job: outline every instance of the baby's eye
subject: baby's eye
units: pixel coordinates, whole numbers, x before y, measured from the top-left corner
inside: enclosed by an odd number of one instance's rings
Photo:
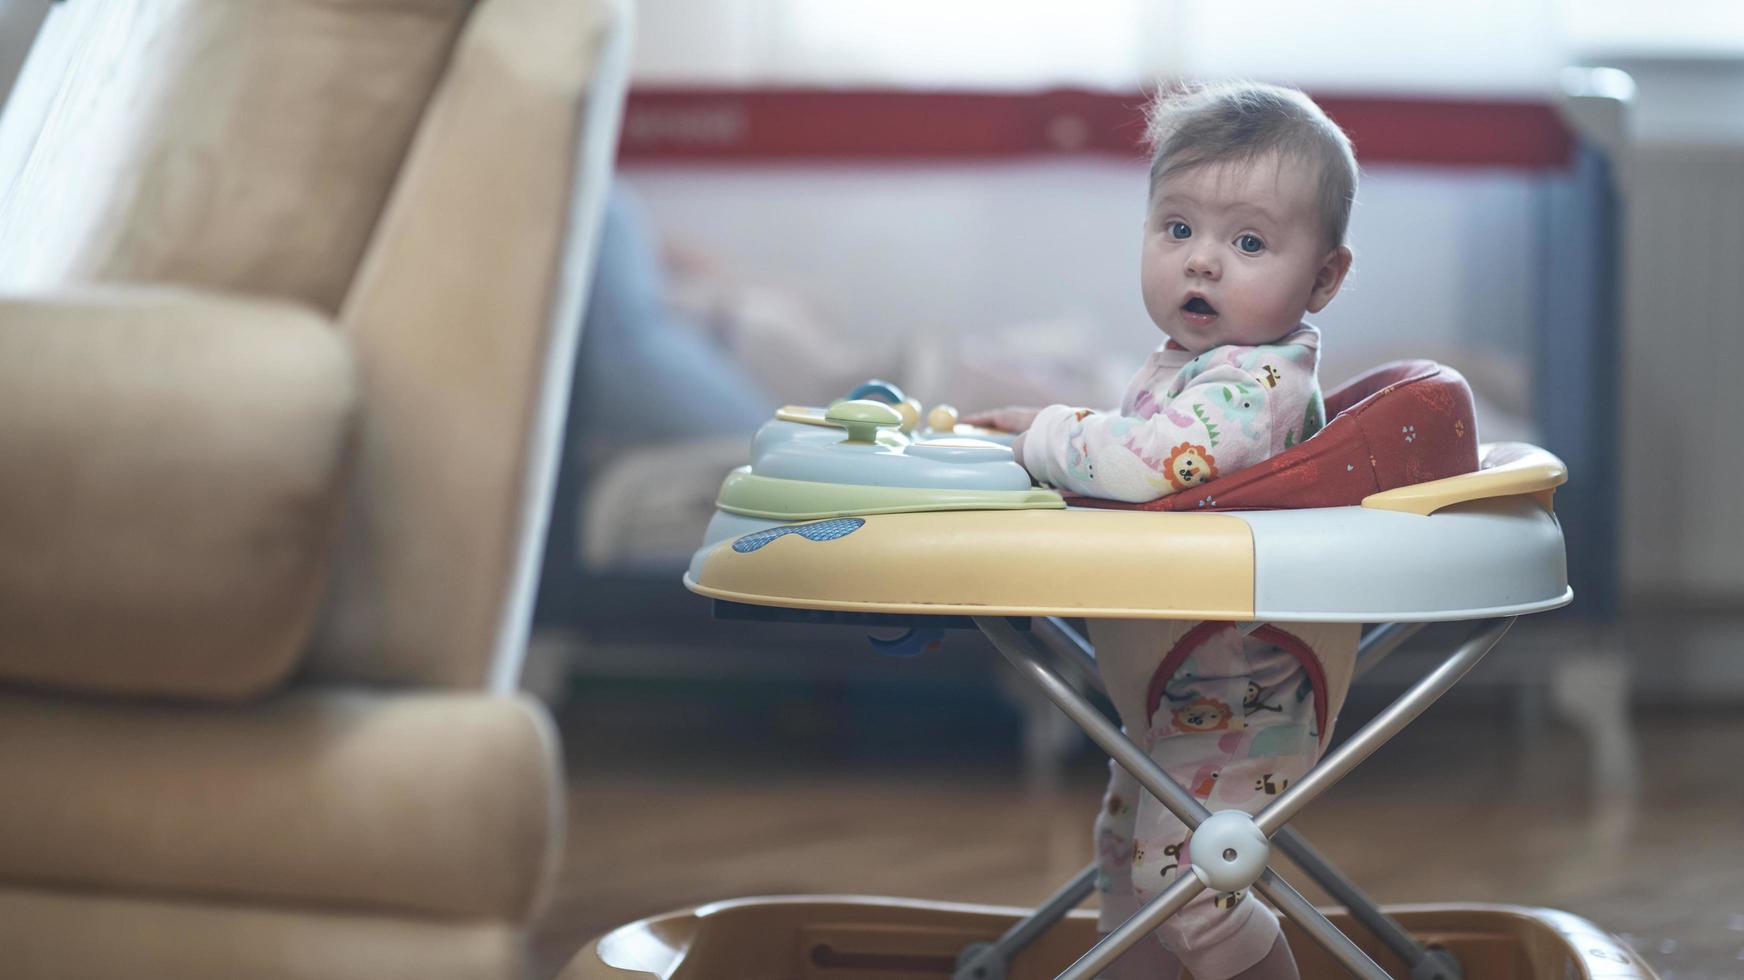
[[[1178,240],[1184,240],[1190,238],[1192,233],[1190,227],[1185,223],[1177,220],[1168,222],[1165,226],[1166,233],[1172,238]]]
[[[1249,254],[1257,254],[1264,249],[1264,243],[1258,236],[1251,234],[1243,234],[1235,240],[1236,247],[1243,252]]]

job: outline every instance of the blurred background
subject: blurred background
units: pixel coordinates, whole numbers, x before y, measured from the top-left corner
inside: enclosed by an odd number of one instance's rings
[[[1138,144],[1145,93],[1161,79],[1244,77],[1302,86],[1351,132],[1364,173],[1350,232],[1357,263],[1344,293],[1321,315],[1326,386],[1398,356],[1432,356],[1461,369],[1475,389],[1484,439],[1538,441],[1569,461],[1574,479],[1558,496],[1578,599],[1569,611],[1521,625],[1479,672],[1303,825],[1387,899],[1539,901],[1578,909],[1631,936],[1668,977],[1744,977],[1744,873],[1718,851],[1744,795],[1734,776],[1704,777],[1678,746],[1741,744],[1743,570],[1734,493],[1744,440],[1732,427],[1721,373],[1744,338],[1744,14],[1732,3],[1493,2],[1447,5],[1148,2],[644,2],[602,276],[620,276],[623,295],[602,277],[586,335],[530,670],[561,713],[576,786],[575,872],[591,884],[558,920],[595,927],[684,901],[775,890],[863,891],[1034,903],[1083,861],[1103,768],[1100,754],[1013,683],[978,635],[950,634],[942,653],[914,661],[881,660],[853,630],[716,621],[677,585],[724,471],[744,459],[747,436],[777,403],[823,404],[870,376],[892,380],[927,405],[1114,404],[1133,365],[1157,342],[1134,283],[1147,160]],[[1400,691],[1451,634],[1432,631],[1358,686],[1341,727],[1347,732]],[[1373,834],[1387,824],[1420,828],[1382,845]],[[649,849],[600,845],[630,833]]]
[[[745,460],[751,435],[779,404],[823,404],[876,376],[932,405],[1111,404],[1158,336],[1140,305],[1136,273],[1148,159],[1139,143],[1146,94],[1161,81],[1239,77],[1301,86],[1352,135],[1363,175],[1349,235],[1357,260],[1344,292],[1315,321],[1325,335],[1324,386],[1396,357],[1432,357],[1458,368],[1473,385],[1483,439],[1536,441],[1568,461],[1572,481],[1555,498],[1568,539],[1574,606],[1521,624],[1469,679],[1299,821],[1303,833],[1383,901],[1496,901],[1564,907],[1623,935],[1668,979],[1744,978],[1744,867],[1735,850],[1744,789],[1731,760],[1744,750],[1744,546],[1736,497],[1744,465],[1730,366],[1744,361],[1744,11],[1733,0],[1474,0],[1460,4],[1175,0],[832,0],[644,0],[636,4],[629,90],[572,377],[522,684],[556,717],[567,780],[567,842],[555,892],[533,929],[536,974],[551,975],[589,937],[639,916],[717,898],[780,892],[858,892],[1021,905],[1037,903],[1086,862],[1106,761],[971,632],[950,632],[940,652],[902,661],[880,656],[855,629],[719,620],[679,583],[725,473]],[[0,2],[0,33],[1,47],[0,175],[24,167],[100,4]],[[1357,684],[1339,727],[1347,734],[1402,692],[1460,633],[1434,626]],[[40,288],[57,272],[31,239],[14,236],[0,254],[7,289]]]

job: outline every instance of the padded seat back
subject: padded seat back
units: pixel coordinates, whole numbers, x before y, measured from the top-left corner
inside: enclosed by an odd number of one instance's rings
[[[1282,509],[1352,506],[1374,493],[1476,471],[1479,467],[1477,434],[1471,390],[1460,372],[1427,359],[1386,363],[1351,380],[1325,398],[1329,423],[1312,438],[1266,461],[1174,495],[1138,505],[1068,494],[1073,505],[1125,509],[1181,511],[1192,510]]]

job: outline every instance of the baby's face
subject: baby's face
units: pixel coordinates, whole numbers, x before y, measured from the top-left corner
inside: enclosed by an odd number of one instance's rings
[[[1248,163],[1208,164],[1167,177],[1153,193],[1145,225],[1141,264],[1141,283],[1146,310],[1165,334],[1194,353],[1225,344],[1250,346],[1274,342],[1292,330],[1306,313],[1319,312],[1337,291],[1350,262],[1350,250],[1326,244],[1312,166],[1270,155]]]

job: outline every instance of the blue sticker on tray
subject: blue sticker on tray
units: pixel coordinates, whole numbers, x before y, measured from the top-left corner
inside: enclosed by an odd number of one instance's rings
[[[747,534],[734,541],[732,547],[735,552],[748,554],[757,551],[780,537],[790,534],[797,534],[811,541],[821,542],[839,539],[859,529],[866,522],[860,518],[838,518],[811,523],[795,525],[787,525]]]

